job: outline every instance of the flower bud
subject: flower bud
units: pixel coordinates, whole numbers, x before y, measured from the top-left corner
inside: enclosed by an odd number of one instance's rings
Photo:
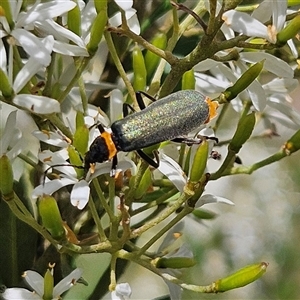
[[[68,12],[68,17],[67,21],[68,29],[75,33],[76,35],[80,36],[81,34],[81,15],[79,7],[77,2],[77,4],[73,9]]]
[[[73,141],[73,145],[78,152],[83,156],[84,156],[86,152],[88,147],[89,135],[89,130],[85,124],[84,125],[77,127],[74,136]]]
[[[163,257],[155,260],[155,266],[158,268],[171,268],[173,269],[188,268],[193,266],[197,263],[196,262],[193,258],[187,257],[173,257],[165,258],[167,257]]]
[[[195,209],[192,213],[196,218],[200,219],[204,219],[208,220],[213,219],[217,216],[216,213],[212,212],[208,210],[202,209]]]
[[[264,60],[263,60],[259,62],[258,62],[250,67],[248,70],[244,72],[242,76],[238,79],[234,85],[228,88],[223,92],[223,96],[229,101],[233,99],[240,93],[246,89],[258,76],[262,70],[264,64]]]
[[[298,0],[288,0],[288,6],[291,6],[300,5],[300,1]]]
[[[148,79],[151,79],[152,76],[159,63],[160,59],[160,57],[148,50],[147,51],[145,55],[145,64],[147,71]],[[167,42],[167,37],[165,33],[159,33],[157,34],[156,34],[151,42],[153,45],[154,46],[158,48],[163,50],[166,48]]]
[[[44,290],[43,299],[52,299],[53,297],[54,279],[52,274],[50,270],[48,268],[47,270],[44,277]]]
[[[13,192],[13,170],[9,159],[5,154],[1,157],[0,158],[0,190],[4,198],[5,199],[6,197],[8,200]]]
[[[289,155],[293,153],[294,152],[298,151],[300,148],[300,130],[299,130],[285,143],[284,148],[285,152],[286,150],[287,155]]]
[[[76,148],[72,147],[74,146],[69,146],[67,149],[69,157],[69,158],[71,165],[78,166],[82,166],[82,159],[79,153]],[[79,168],[75,168],[78,178],[81,178],[84,174],[84,170]]]
[[[214,284],[213,288],[214,292],[224,292],[233,289],[237,288],[242,287],[256,280],[262,276],[266,271],[266,269],[268,265],[268,263],[263,262],[261,263],[255,264],[247,266],[239,270],[233,274],[229,276],[222,279],[217,280]]]
[[[99,44],[101,40],[103,35],[104,29],[107,23],[107,11],[105,10],[101,10],[96,17],[91,27],[90,34],[90,40],[87,46],[87,49],[90,54],[90,55],[94,55],[96,52],[98,48],[98,44]],[[95,1],[98,2],[102,2],[100,1]]]
[[[142,90],[141,91],[145,90],[147,77],[147,72],[146,70],[144,58],[141,50],[137,44],[136,44],[134,48],[132,56],[133,60],[133,71],[134,73],[133,86],[136,91]]]
[[[194,90],[195,88],[195,81],[194,70],[192,69],[183,74],[182,81],[182,90],[190,90],[188,89]]]
[[[277,40],[276,44],[279,46],[283,46],[288,40],[296,36],[300,29],[300,15],[297,15],[296,17],[289,22],[287,26],[280,31],[277,35]]]
[[[5,16],[10,27],[10,29],[13,29],[14,27],[14,23],[12,15],[11,8],[10,0],[3,0],[2,2],[1,0],[0,12],[0,16]]]
[[[194,157],[192,166],[191,168],[190,177],[189,181],[194,182],[198,182],[202,176],[205,170],[207,162],[208,156],[209,144],[207,140],[203,140],[197,150]]]
[[[255,125],[255,113],[250,113],[239,121],[238,126],[234,135],[231,141],[228,146],[228,148],[236,153],[238,153],[241,148],[246,141],[248,140],[251,135]]]
[[[97,13],[98,13],[103,10],[106,11],[107,11],[107,0],[101,0],[99,1],[94,1],[95,8]]]
[[[11,98],[14,93],[14,92],[5,73],[0,67],[0,90],[5,98]]]
[[[147,168],[143,175],[141,180],[137,188],[135,189],[134,194],[134,199],[141,199],[143,196],[147,191],[148,190],[152,183],[151,178],[151,173],[149,168]]]
[[[47,195],[43,195],[39,200],[38,210],[41,217],[43,226],[45,227],[56,240],[60,240],[64,238],[65,236],[65,231],[63,226],[63,222],[61,218],[60,212],[56,201],[52,196]]]

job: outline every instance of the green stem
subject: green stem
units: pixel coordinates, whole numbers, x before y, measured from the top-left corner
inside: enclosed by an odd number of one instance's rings
[[[111,262],[110,267],[111,268],[110,275],[110,282],[109,289],[110,291],[114,291],[116,287],[117,282],[116,279],[116,269],[117,255],[115,254],[113,254],[111,258]]]
[[[111,219],[110,228],[110,235],[109,239],[112,241],[116,241],[118,238],[118,229],[121,217],[121,216],[122,215],[118,216],[113,215],[115,216]],[[109,207],[113,210],[114,210],[115,204],[115,179],[107,175],[106,177],[108,181],[109,195]]]
[[[156,234],[141,248],[140,249],[137,254],[139,256],[145,253],[155,242],[174,226],[188,214],[192,212],[193,210],[193,208],[186,205],[180,213],[172,220],[167,224]]]
[[[55,246],[59,245],[58,244],[58,242],[52,238],[52,237],[43,227],[39,225],[33,217],[28,215],[24,215],[20,210],[19,206],[15,203],[15,199],[18,197],[14,194],[14,199],[9,201],[5,201],[9,206],[9,207],[15,216],[22,221],[30,226],[36,231],[39,233],[46,239]],[[28,214],[30,214],[29,211]]]
[[[173,213],[184,203],[191,197],[193,193],[192,191],[188,191],[181,194],[181,195],[175,203],[164,211],[158,216],[152,220],[138,228],[132,231],[130,238],[135,238],[139,236],[146,231],[162,222],[163,221]],[[192,194],[189,193],[192,192]]]
[[[107,213],[111,222],[113,221],[115,217],[112,209],[107,203],[102,190],[96,177],[92,182],[93,186],[94,187],[97,194],[99,198],[101,204],[104,209]]]
[[[78,81],[79,88],[81,99],[83,110],[85,112],[87,112],[88,106],[88,99],[86,93],[86,91],[84,83],[82,76],[81,75]]]
[[[51,97],[52,91],[52,77],[54,72],[56,60],[56,53],[54,52],[52,52],[51,56],[52,58],[50,64],[47,68],[46,77],[47,75],[46,79],[45,88],[44,86],[43,95],[46,96]]]
[[[223,176],[238,174],[251,174],[255,171],[261,168],[271,164],[280,160],[289,155],[284,150],[280,150],[280,151],[272,155],[267,158],[256,163],[252,165],[247,167],[245,166],[241,166],[232,168],[223,174]]]
[[[229,107],[229,103],[225,103],[222,107],[221,112],[219,114],[215,124],[213,128],[214,131],[216,132],[220,126],[220,125],[224,119],[226,114],[226,110],[227,111]],[[225,121],[226,123],[226,120]]]
[[[145,161],[141,160],[136,176],[135,176],[133,185],[126,196],[126,205],[130,206],[131,204],[134,200],[134,194],[141,181],[144,174],[146,170],[149,166]]]
[[[105,234],[105,232],[102,226],[101,221],[97,212],[97,210],[94,202],[91,196],[89,198],[88,205],[91,212],[93,218],[97,227],[99,236],[100,238],[100,242],[107,240],[107,238]]]
[[[73,135],[68,126],[66,126],[62,120],[55,114],[50,114],[52,115],[44,115],[43,118],[45,118],[49,119],[52,124],[56,127],[65,135],[70,139],[73,140]]]
[[[124,259],[135,262],[136,263],[151,271],[161,277],[180,286],[185,289],[197,292],[206,293],[212,293],[213,291],[213,285],[203,286],[202,286],[187,284],[175,277],[166,273],[162,273],[162,271],[154,266],[151,262],[150,260],[146,260],[139,257],[134,253],[130,253],[122,249],[123,250],[119,250],[116,254],[119,258]]]
[[[178,193],[178,190],[175,188],[173,188],[162,196],[153,201],[150,202],[145,205],[138,208],[132,211],[130,215],[133,216],[145,211],[152,207],[154,207],[162,203]]]
[[[70,92],[71,90],[77,83],[82,74],[91,58],[92,57],[84,57],[78,64],[78,66],[75,74],[64,91],[63,90],[57,100],[60,104],[63,101]]]
[[[108,48],[110,52],[111,56],[118,71],[121,77],[125,84],[129,94],[133,101],[136,101],[135,92],[133,87],[129,79],[128,78],[126,73],[119,58],[115,47],[111,36],[110,32],[106,31],[104,31],[104,36],[107,43]]]

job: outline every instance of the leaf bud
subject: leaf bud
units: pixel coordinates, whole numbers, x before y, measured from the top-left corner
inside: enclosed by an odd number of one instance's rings
[[[196,152],[193,160],[193,164],[191,168],[190,177],[190,181],[193,182],[198,182],[202,176],[205,170],[208,158],[209,144],[207,140],[203,140],[198,148]]]
[[[63,225],[63,223],[57,203],[55,199],[51,196],[47,195],[43,195],[43,196],[39,198],[38,210],[41,217],[43,226],[45,227],[56,240],[60,240],[64,238],[65,238],[65,231]]]
[[[261,263],[255,264],[247,266],[239,270],[233,274],[226,277],[222,279],[217,280],[213,285],[213,291],[216,292],[224,292],[233,289],[245,286],[258,279],[266,272],[266,269],[268,265],[268,263],[263,262]]]
[[[300,15],[298,15],[288,23],[286,27],[281,30],[277,35],[277,39],[276,43],[278,46],[282,46],[290,39],[296,36],[300,29]]]
[[[250,137],[254,128],[255,124],[255,113],[250,113],[243,118],[239,121],[238,126],[234,135],[231,141],[228,146],[228,148],[236,153],[238,153],[243,145]]]
[[[0,190],[4,198],[5,199],[6,197],[8,200],[13,192],[13,171],[11,163],[8,157],[5,154],[0,157]]]
[[[242,74],[242,76],[238,79],[234,85],[226,89],[223,93],[224,97],[229,101],[233,99],[240,93],[246,89],[258,76],[262,70],[264,64],[264,60],[263,60],[259,62],[258,62],[250,67],[249,69]]]
[[[163,257],[156,260],[155,261],[155,266],[158,268],[170,268],[174,269],[187,268],[194,266],[196,263],[196,262],[193,258],[187,257],[173,257],[165,258],[167,257]]]

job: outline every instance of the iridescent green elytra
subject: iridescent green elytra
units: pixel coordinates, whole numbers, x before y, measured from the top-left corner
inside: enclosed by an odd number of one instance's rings
[[[185,136],[190,132],[197,128],[209,118],[209,106],[204,95],[194,90],[184,90],[169,95],[151,104],[145,109],[130,115],[113,123],[111,127],[114,137],[120,150],[127,152],[147,147],[158,143],[176,138]]]

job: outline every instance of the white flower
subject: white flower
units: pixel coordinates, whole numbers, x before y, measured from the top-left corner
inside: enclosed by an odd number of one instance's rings
[[[231,62],[228,67],[219,62],[216,62],[209,59],[204,61],[195,66],[196,87],[203,93],[212,97],[217,96],[227,88],[237,81],[238,78],[246,71],[248,67],[245,63],[255,63],[264,60],[264,68],[275,75],[280,78],[266,84],[261,85],[258,79],[254,80],[245,91],[241,92],[231,103],[236,111],[241,111],[243,100],[251,100],[256,110],[260,111],[264,111],[269,102],[269,97],[275,93],[286,94],[295,88],[298,84],[297,80],[293,78],[294,74],[293,69],[285,62],[267,53],[253,52],[242,52],[238,55],[241,57],[237,61]],[[201,73],[207,70],[209,70],[212,75]]]
[[[60,1],[49,1],[45,3],[38,1],[26,11],[21,12],[22,1],[10,1],[12,17],[14,24],[9,24],[5,15],[0,17],[0,22],[2,26],[0,33],[1,38],[8,36],[13,37],[7,39],[9,46],[7,55],[2,40],[0,40],[0,65],[4,72],[8,72],[8,77],[11,81],[14,90],[17,94],[35,74],[42,69],[50,64],[51,60],[51,52],[55,51],[60,53],[69,55],[86,56],[88,55],[83,42],[78,36],[53,21],[53,19],[64,14],[75,7],[76,3],[72,1]],[[13,48],[15,44],[22,47],[29,57],[21,70],[18,73],[13,83],[12,81],[13,75],[12,71],[13,61]],[[37,30],[43,34],[42,38],[37,37],[32,33],[33,29]],[[67,41],[72,41],[75,45],[71,45]],[[9,64],[7,64],[6,55],[8,58]],[[68,40],[62,43],[61,40]]]
[[[52,276],[52,269],[50,274],[46,274],[44,279],[39,273],[29,270],[24,273],[23,277],[33,290],[33,292],[23,288],[7,288],[1,296],[6,300],[28,300],[32,299],[37,300],[41,300],[45,299],[44,294],[45,286],[51,284],[47,279],[47,275]],[[61,299],[60,296],[66,291],[75,285],[76,281],[81,277],[82,271],[78,268],[73,271],[66,277],[61,280],[54,288],[52,286],[52,300],[56,300]],[[49,270],[46,272],[50,272]]]
[[[158,170],[162,173],[172,182],[179,192],[183,192],[184,188],[187,183],[188,177],[184,173],[184,172],[177,162],[170,157],[160,152],[160,164]],[[197,202],[196,205],[197,208],[206,204],[211,203],[222,203],[231,205],[235,205],[233,202],[225,198],[209,194],[203,194]],[[192,164],[193,160],[194,153],[198,145],[193,145],[192,148],[192,152],[190,160],[190,164]],[[206,130],[200,132],[204,133],[210,133]],[[211,136],[211,134],[208,135]]]
[[[126,300],[130,298],[131,294],[131,288],[129,284],[127,283],[119,283],[121,284],[117,284],[115,289],[111,294],[111,299],[114,300]]]
[[[70,196],[72,205],[82,210],[88,202],[90,193],[89,183],[95,178],[103,174],[108,174],[111,172],[112,164],[110,161],[102,163],[96,163],[95,169],[93,173],[88,172],[84,178],[79,178],[73,166],[68,161],[69,158],[67,149],[70,145],[67,139],[61,134],[57,132],[34,131],[33,135],[39,139],[39,140],[51,145],[62,148],[61,150],[54,152],[47,150],[45,150],[39,153],[39,160],[50,167],[54,168],[60,172],[60,179],[46,180],[46,182],[41,184],[34,189],[32,196],[35,199],[44,194],[50,195],[65,186],[74,185]],[[90,132],[89,144],[91,144],[100,134],[99,130],[94,126],[95,120],[100,120],[100,123],[105,124],[109,123],[108,118],[100,115],[97,110],[90,106],[90,114],[92,115],[85,118],[86,124],[89,127],[93,126]],[[111,115],[114,119],[117,117],[116,112],[121,113],[122,101],[120,101],[121,93],[117,90],[111,93],[111,104],[115,113]],[[136,167],[134,163],[120,154],[116,172],[118,172],[123,170],[132,169],[134,175]],[[78,168],[83,168],[84,162]],[[94,118],[90,117],[94,114]]]
[[[231,28],[235,31],[252,37],[259,37],[264,38],[271,43],[276,43],[276,36],[279,31],[283,28],[285,22],[287,5],[287,1],[277,0],[272,1],[264,1],[257,10],[258,11],[251,16],[245,13],[232,10],[227,11],[223,15],[223,19],[226,25]],[[273,24],[269,26],[265,26],[258,18],[261,16],[268,21],[272,15]]]
[[[115,1],[120,8],[125,12],[125,16],[127,21],[127,24],[131,31],[138,35],[140,34],[140,27],[138,19],[136,13],[136,9],[132,8],[133,2],[132,0],[115,0]],[[117,27],[121,25],[122,23],[121,16],[121,12],[117,12],[115,15],[110,18],[109,22],[112,26]]]
[[[70,185],[74,185],[74,186],[71,192],[70,200],[73,206],[75,206],[79,209],[83,209],[86,205],[88,203],[90,191],[89,184],[94,178],[103,174],[107,174],[111,172],[111,162],[105,162],[100,164],[96,164],[95,172],[92,174],[88,173],[85,179],[78,179],[77,174],[74,168],[67,161],[68,157],[67,152],[64,148],[62,151],[53,152],[46,150],[39,154],[39,159],[44,163],[56,169],[61,172],[59,179],[49,180],[46,182],[41,184],[34,189],[31,196],[35,199],[44,194],[50,195],[57,191],[62,187]],[[118,167],[117,172],[121,170],[126,170],[135,167],[132,161],[123,160],[118,163]]]
[[[287,1],[277,0],[271,1],[265,0],[254,10],[251,16],[245,13],[233,10],[229,10],[223,14],[223,20],[226,22],[222,25],[221,29],[228,40],[229,39],[234,37],[233,31],[241,33],[246,35],[252,38],[259,37],[267,40],[271,43],[275,44],[277,41],[277,34],[284,28],[286,19],[287,9]],[[298,56],[298,52],[291,38],[287,43],[291,50],[294,57],[297,58]],[[272,24],[267,26],[262,24],[272,19]]]
[[[17,128],[15,127],[16,121],[17,111],[14,111],[9,114],[2,136],[0,140],[0,156],[1,156],[5,154],[11,160],[13,160],[17,155],[21,153],[22,147],[22,135],[21,131]]]

